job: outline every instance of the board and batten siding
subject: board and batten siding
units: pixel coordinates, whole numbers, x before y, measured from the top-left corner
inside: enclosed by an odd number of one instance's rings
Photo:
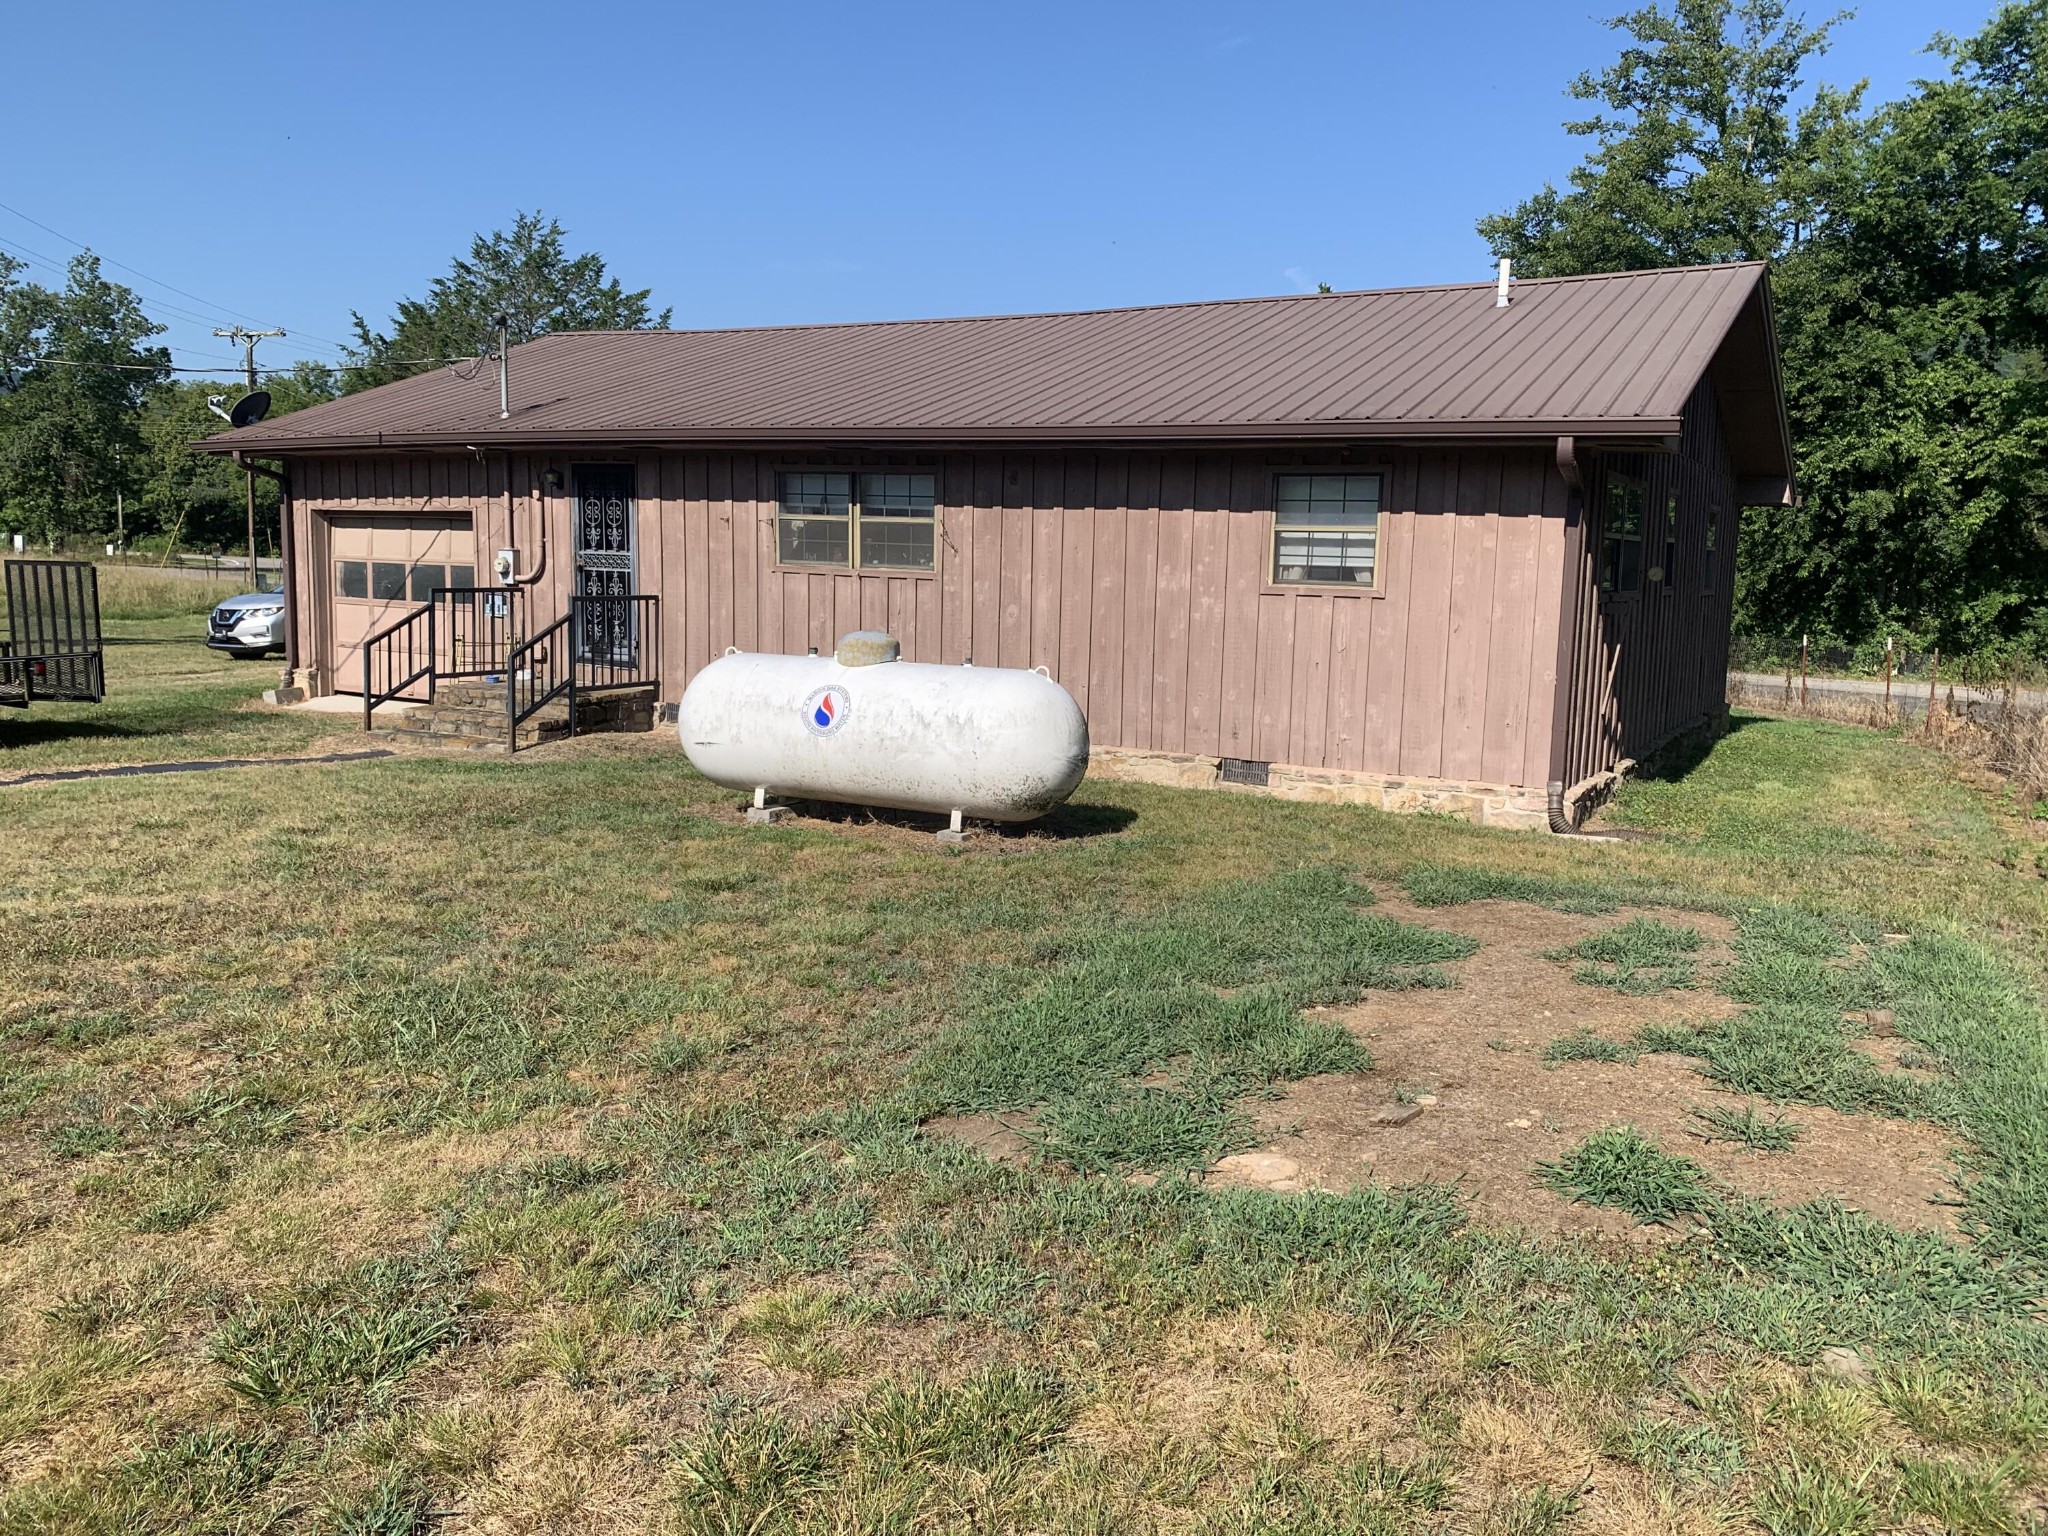
[[[1599,456],[1586,470],[1585,540],[1580,563],[1573,682],[1565,726],[1565,784],[1568,788],[1607,771],[1623,759],[1641,760],[1677,734],[1716,716],[1724,707],[1740,512],[1737,483],[1711,382],[1702,382],[1688,401],[1678,448],[1673,453]],[[1644,580],[1640,594],[1618,599],[1601,596],[1598,585],[1606,475],[1616,469],[1642,477],[1647,487],[1643,569],[1662,563],[1669,497],[1676,493],[1676,561],[1670,590]],[[1716,548],[1708,560],[1704,536],[1710,513],[1718,514]]]
[[[633,462],[637,471],[639,588],[660,595],[663,697],[674,700],[695,673],[726,649],[829,652],[847,630],[887,628],[912,661],[1047,668],[1082,704],[1094,745],[1473,783],[1541,787],[1548,771],[1564,564],[1565,488],[1548,449],[1353,451],[1346,462],[1255,450],[1067,451],[681,452],[320,457],[293,461],[302,593],[325,593],[328,579],[317,530],[319,512],[471,512],[482,569],[496,548],[516,545],[530,568],[545,507],[550,562],[535,599],[551,613],[565,604],[573,561],[570,496],[541,494],[541,472],[583,462]],[[777,471],[793,467],[858,470],[888,465],[938,476],[937,568],[929,575],[799,569],[777,563],[774,526]],[[1385,513],[1378,593],[1274,586],[1269,579],[1274,476],[1319,468],[1383,471]],[[302,621],[316,632],[325,602],[311,602]],[[318,633],[301,630],[308,657],[323,654]]]

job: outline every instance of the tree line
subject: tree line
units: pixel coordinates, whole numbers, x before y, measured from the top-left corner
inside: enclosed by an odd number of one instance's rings
[[[115,537],[117,515],[131,544],[236,550],[247,543],[244,474],[229,461],[191,451],[191,442],[226,427],[207,405],[209,396],[239,397],[243,379],[181,376],[137,293],[105,276],[100,259],[88,250],[71,261],[63,286],[50,288],[25,280],[26,265],[0,249],[0,536],[20,534],[41,549],[99,545]],[[629,329],[668,325],[671,311],[652,311],[649,290],[626,290],[597,253],[570,254],[560,222],[522,211],[509,229],[481,235],[419,299],[403,299],[383,330],[354,315],[355,343],[340,366],[306,359],[262,376],[261,387],[272,396],[271,417],[481,354],[496,344],[495,317],[505,315],[513,343],[563,329]],[[259,518],[274,542],[278,499],[274,482],[258,477]]]
[[[1744,510],[1736,603],[1738,628],[1761,638],[1811,633],[1820,645],[1854,646],[1886,633],[1957,655],[2048,654],[2048,0],[2007,0],[1975,36],[1931,40],[1931,73],[1898,102],[1868,105],[1864,88],[1808,80],[1842,18],[1811,25],[1782,0],[1661,0],[1614,19],[1619,56],[1568,85],[1589,112],[1565,125],[1589,147],[1568,178],[1477,224],[1486,244],[1530,277],[1753,259],[1770,260],[1801,498],[1796,506]],[[179,378],[138,298],[81,254],[57,291],[24,281],[24,267],[0,251],[0,534],[21,531],[41,545],[105,538],[118,494],[131,509],[130,535],[234,546],[242,535],[242,480],[237,470],[186,445],[218,427],[205,397],[238,390],[232,381]],[[265,379],[277,414],[487,351],[501,312],[517,342],[552,330],[665,327],[646,290],[626,290],[597,253],[570,254],[560,224],[535,211],[486,236],[378,329],[354,316],[355,343],[343,366],[304,362]],[[274,525],[274,490],[258,485]]]

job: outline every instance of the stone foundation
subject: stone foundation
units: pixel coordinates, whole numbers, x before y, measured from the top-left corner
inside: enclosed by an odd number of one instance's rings
[[[1090,751],[1090,776],[1184,788],[1222,789],[1318,803],[1369,805],[1388,812],[1424,812],[1456,816],[1482,825],[1530,830],[1548,829],[1544,789],[1304,767],[1275,763],[1268,765],[1265,785],[1225,782],[1220,758],[1097,746]]]

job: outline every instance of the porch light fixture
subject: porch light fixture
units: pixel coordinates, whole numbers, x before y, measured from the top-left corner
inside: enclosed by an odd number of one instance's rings
[[[561,471],[552,467],[543,471],[541,478],[544,489],[552,493],[558,493],[563,489],[564,477]]]

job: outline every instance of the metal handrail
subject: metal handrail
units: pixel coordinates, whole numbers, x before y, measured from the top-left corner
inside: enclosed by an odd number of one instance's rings
[[[566,696],[569,704],[569,736],[576,735],[577,692],[617,687],[659,685],[658,597],[651,594],[571,597],[569,612],[509,654],[506,665],[508,751],[517,751],[519,726],[555,699]]]
[[[519,727],[554,700],[567,695],[570,707],[569,734],[575,735],[576,695],[579,689],[658,685],[659,598],[652,594],[572,597],[568,612],[532,634],[523,634],[527,616],[525,592],[517,588],[434,588],[429,601],[370,635],[362,642],[364,727],[371,729],[375,708],[424,680],[431,703],[438,678],[504,677],[509,751],[517,749]]]
[[[564,615],[513,649],[506,659],[505,676],[508,733],[507,753],[517,751],[519,726],[557,697],[568,694],[571,737],[575,726],[575,666],[564,659],[564,646],[552,643],[568,633],[573,613]]]
[[[525,636],[528,592],[522,587],[436,587],[429,598],[436,611],[437,671],[439,677],[488,677],[506,671],[509,657]]]
[[[392,700],[423,678],[427,681],[429,702],[432,698],[435,669],[433,606],[431,602],[414,609],[391,624],[365,638],[361,646],[363,666],[363,719],[366,732],[372,728],[374,708]],[[378,659],[383,660],[388,685],[380,691],[375,685],[375,670]],[[406,674],[394,682],[388,682],[390,675],[399,669],[396,659],[402,654]]]
[[[574,654],[582,686],[597,688],[658,683],[658,666],[649,664],[658,660],[658,597],[652,594],[578,596],[572,599]]]

